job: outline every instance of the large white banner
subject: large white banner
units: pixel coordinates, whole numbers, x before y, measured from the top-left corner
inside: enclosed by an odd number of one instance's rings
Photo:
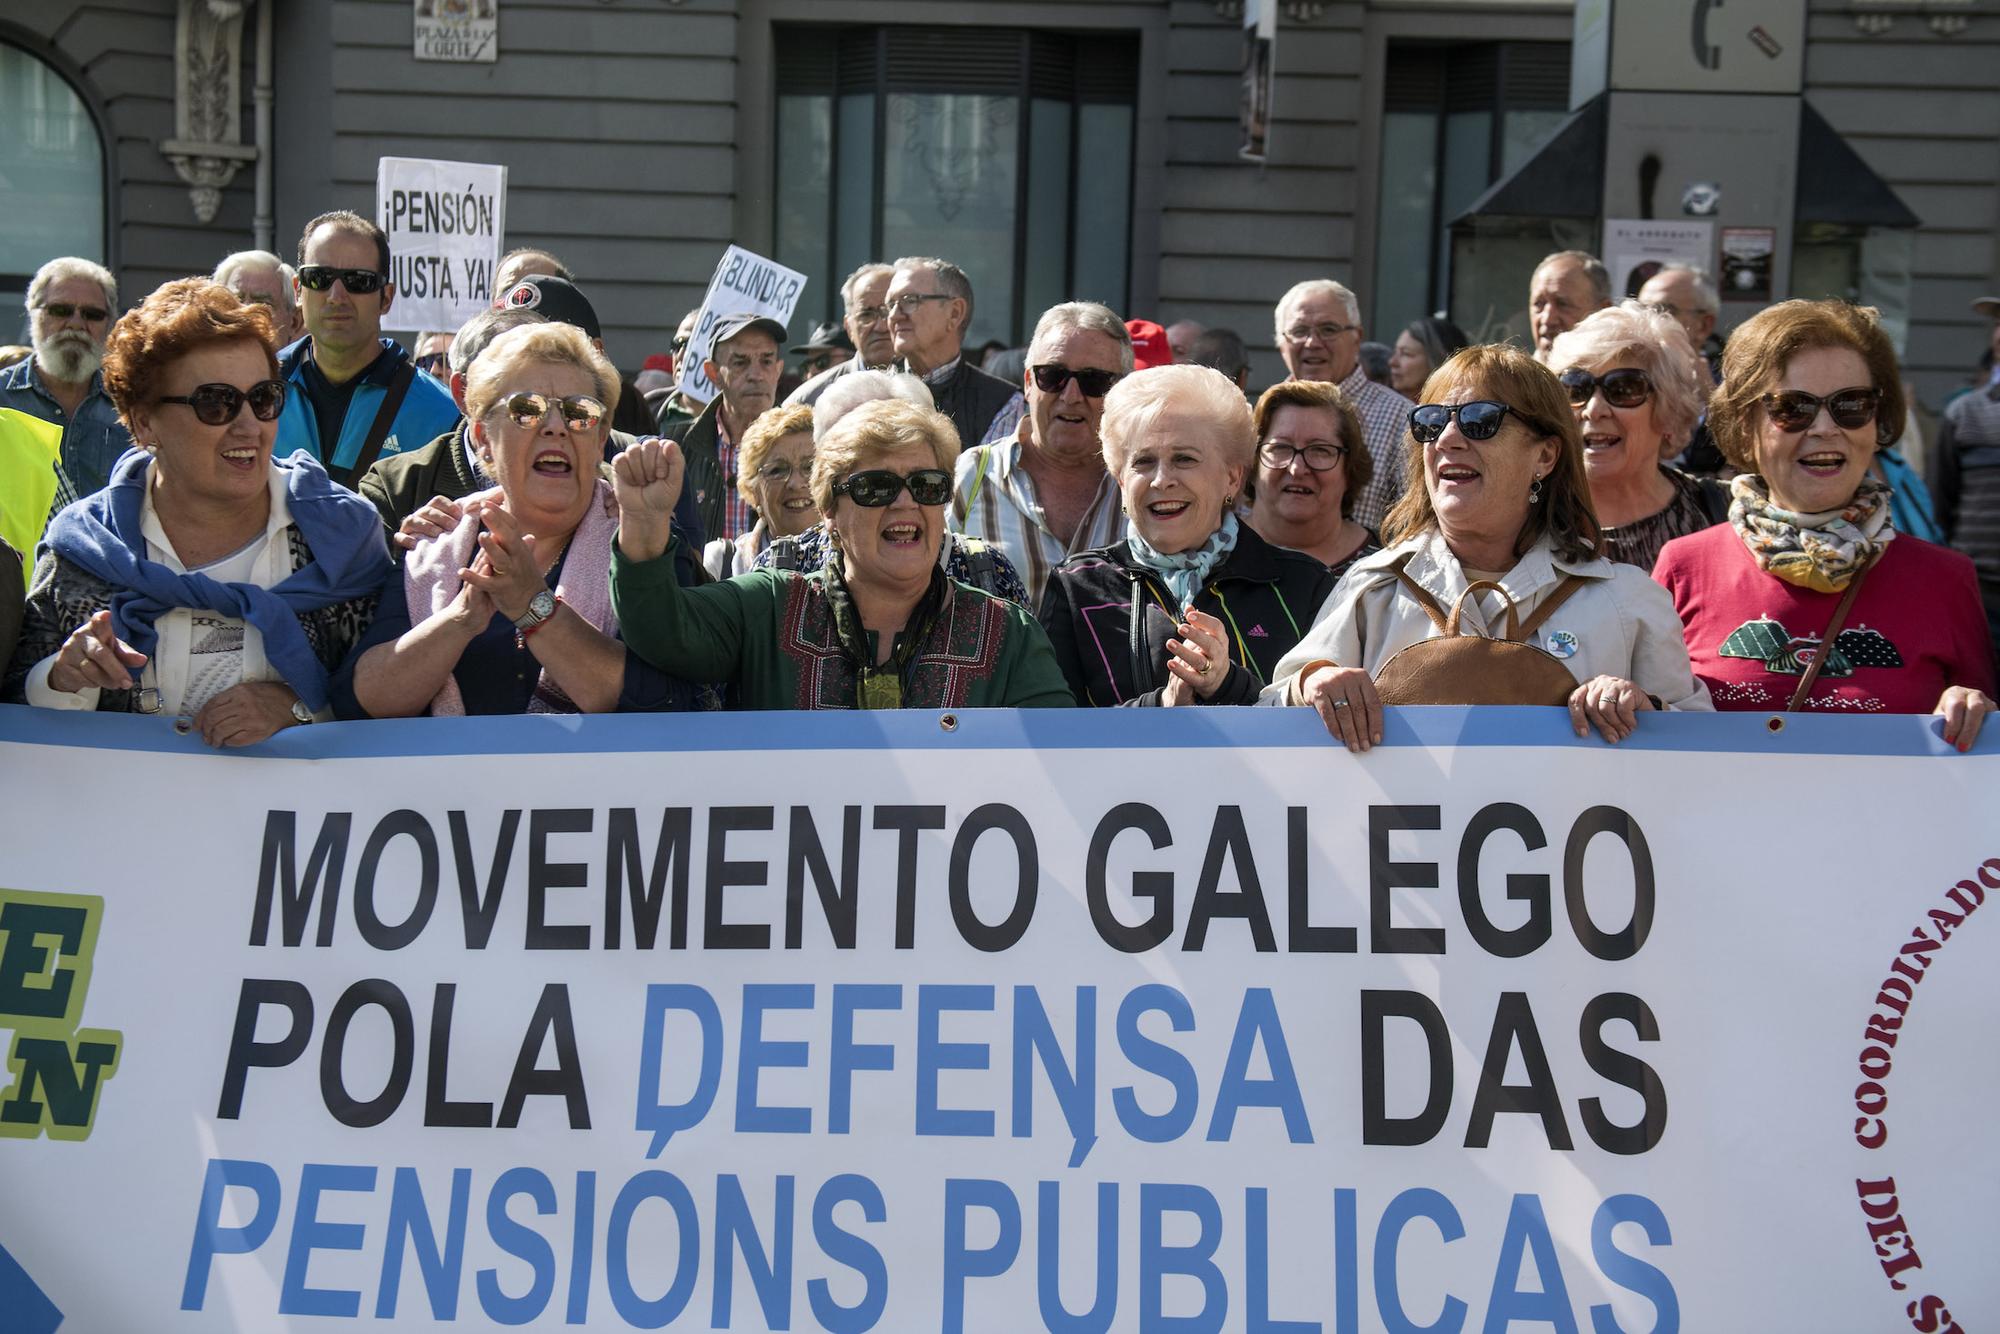
[[[378,160],[377,222],[389,236],[395,299],[383,319],[384,327],[396,330],[455,330],[488,306],[505,232],[506,166],[385,157]]]
[[[1990,1261],[2000,946],[1996,747],[1952,755],[1926,719],[1647,717],[1627,745],[1574,740],[1557,710],[1392,710],[1383,748],[1351,757],[1303,710],[454,719],[290,729],[252,754],[212,754],[159,721],[0,709],[0,1029],[11,1029],[0,1109],[0,1326],[26,1330],[286,1330],[346,1319],[382,1326],[926,1330],[1936,1331],[2000,1323],[2000,1273]]]
[[[732,244],[725,252],[714,271],[689,342],[676,362],[677,389],[689,398],[706,405],[720,391],[704,371],[703,362],[712,356],[717,326],[728,317],[743,314],[771,317],[787,327],[808,279],[803,274]]]

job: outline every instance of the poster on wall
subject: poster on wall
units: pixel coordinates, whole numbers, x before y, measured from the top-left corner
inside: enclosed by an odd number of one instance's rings
[[[1612,278],[1614,299],[1635,298],[1645,283],[1665,266],[1676,264],[1713,269],[1714,229],[1713,222],[1666,219],[1606,219],[1603,253]]]
[[[455,329],[490,304],[493,278],[505,231],[506,166],[437,160],[384,157],[378,160],[376,220],[389,237],[395,297],[383,320],[384,327],[394,330]]]
[[[1266,161],[1272,93],[1276,21],[1276,0],[1243,0],[1243,28],[1242,97],[1239,120],[1242,136],[1239,157],[1259,163]]]
[[[712,353],[716,328],[725,318],[740,314],[766,316],[788,326],[807,281],[803,274],[732,244],[716,267],[684,355],[677,360],[677,388],[691,400],[707,404],[719,391],[704,371],[704,362]]]
[[[497,8],[500,0],[412,0],[414,8],[413,54],[416,59],[430,61],[494,63],[498,56]]]
[[[1775,230],[1770,228],[1731,227],[1722,229],[1720,294],[1723,301],[1768,302],[1772,294],[1772,264],[1775,247]]]

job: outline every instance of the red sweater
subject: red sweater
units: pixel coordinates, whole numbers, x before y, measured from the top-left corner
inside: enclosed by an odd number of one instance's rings
[[[1994,661],[1973,565],[1964,555],[1899,533],[1868,575],[1804,707],[1811,710],[1929,714],[1947,686],[1958,685],[1995,693]],[[1682,621],[1693,671],[1707,684],[1717,710],[1783,710],[1801,677],[1800,650],[1816,647],[1842,596],[1796,587],[1762,571],[1730,524],[1720,524],[1664,546],[1653,575],[1669,592]]]

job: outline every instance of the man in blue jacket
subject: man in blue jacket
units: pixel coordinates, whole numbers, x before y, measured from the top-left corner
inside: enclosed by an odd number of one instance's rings
[[[402,347],[381,336],[381,321],[394,299],[388,239],[381,229],[356,213],[336,210],[309,221],[300,240],[296,296],[306,336],[283,351],[280,372],[292,388],[280,420],[275,451],[282,458],[301,448],[319,458],[335,481],[351,486],[377,458],[420,448],[451,428],[460,416],[448,392],[434,380],[417,373]]]

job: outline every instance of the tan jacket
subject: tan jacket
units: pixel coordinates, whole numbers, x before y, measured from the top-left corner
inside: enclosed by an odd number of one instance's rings
[[[1600,558],[1578,563],[1560,560],[1545,541],[1530,550],[1500,581],[1525,618],[1571,572],[1588,580],[1536,633],[1536,643],[1557,655],[1580,683],[1602,674],[1628,679],[1671,709],[1711,711],[1708,689],[1693,676],[1680,622],[1668,594],[1642,570]],[[1406,572],[1448,611],[1469,583],[1461,565],[1435,530],[1359,560],[1343,577],[1298,645],[1279,664],[1259,704],[1287,704],[1293,675],[1316,660],[1361,667],[1373,675],[1401,649],[1437,635],[1436,625],[1399,583],[1392,568],[1405,553],[1412,553]],[[1467,601],[1461,625],[1485,633],[1505,628],[1490,626],[1479,598]]]

